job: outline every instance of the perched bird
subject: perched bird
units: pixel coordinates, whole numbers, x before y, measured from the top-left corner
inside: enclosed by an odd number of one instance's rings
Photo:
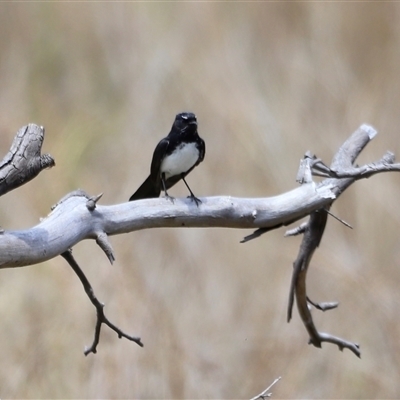
[[[170,196],[167,191],[180,180],[182,179],[190,192],[190,197],[198,206],[201,201],[193,193],[185,179],[186,175],[190,173],[199,163],[203,161],[205,154],[205,141],[199,137],[197,130],[197,122],[196,117],[193,113],[185,112],[176,115],[173,125],[169,134],[159,142],[154,151],[149,176],[133,195],[130,197],[129,201],[148,198],[155,198],[160,196],[161,190],[165,191],[165,196],[173,202],[174,198]]]

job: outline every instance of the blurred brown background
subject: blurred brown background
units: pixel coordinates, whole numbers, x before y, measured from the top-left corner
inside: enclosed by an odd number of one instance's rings
[[[0,221],[5,230],[33,227],[63,195],[79,187],[94,195],[103,192],[102,204],[124,203],[148,174],[152,152],[159,139],[168,133],[176,112],[187,110],[197,113],[200,133],[207,143],[206,159],[188,178],[197,196],[231,195],[249,197],[274,195],[294,188],[298,162],[309,149],[328,163],[339,146],[361,123],[371,123],[380,133],[361,155],[359,163],[375,161],[388,149],[400,156],[400,5],[392,3],[100,3],[4,3],[0,4],[0,143],[3,156],[8,150],[17,129],[31,121],[46,126],[44,149],[56,158],[56,168],[42,173],[36,180],[1,198]],[[334,205],[332,211],[355,227],[351,231],[331,218],[322,243],[313,260],[308,280],[309,293],[315,301],[340,301],[340,308],[327,314],[313,312],[318,329],[361,343],[362,359],[326,343],[321,350],[308,346],[306,333],[297,314],[289,325],[285,319],[291,270],[301,238],[283,239],[284,228],[244,245],[238,241],[250,231],[219,229],[169,229],[149,230],[111,238],[118,258],[112,267],[92,240],[81,243],[73,250],[105,306],[108,317],[128,333],[140,335],[146,347],[142,349],[104,328],[97,355],[83,356],[84,345],[91,344],[96,316],[77,279],[61,257],[40,265],[0,272],[0,398],[251,398],[279,376],[284,378],[273,388],[274,398],[397,398],[400,394],[400,264],[399,213],[400,181],[398,174],[385,174],[354,184]],[[187,190],[179,183],[170,194],[186,197]]]

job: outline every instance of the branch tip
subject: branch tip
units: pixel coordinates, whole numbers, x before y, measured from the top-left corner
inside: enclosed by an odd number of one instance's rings
[[[40,156],[41,168],[44,169],[49,169],[55,166],[56,165],[55,161],[51,155],[49,154],[44,154]]]
[[[393,164],[395,161],[395,154],[393,152],[389,151],[387,151],[383,157],[382,160],[382,162],[389,164]]]
[[[249,400],[260,400],[258,399],[265,400],[266,398],[270,398],[272,394],[273,393],[268,391],[271,389],[280,379],[281,381],[281,377],[278,377],[264,390],[262,392],[251,399]]]
[[[319,310],[324,312],[330,310],[337,308],[339,306],[339,302],[326,302],[316,303],[312,301],[308,296],[307,298],[307,302],[315,308]]]
[[[359,358],[361,358],[360,346],[356,343],[350,342],[335,336],[325,333],[320,332],[316,337],[310,337],[309,344],[311,344],[315,347],[320,348],[322,343],[325,342],[331,343],[337,345],[339,350],[343,352],[343,349],[348,349]]]
[[[108,235],[104,232],[99,232],[98,234],[97,232],[96,242],[104,252],[112,265],[115,260],[115,257],[113,249],[108,239]]]
[[[312,173],[311,169],[312,163],[312,157],[311,159],[307,153],[306,153],[305,157],[301,160],[296,178],[296,182],[297,182],[301,184],[310,183],[312,182]]]
[[[91,196],[88,200],[86,204],[87,209],[90,211],[94,211],[95,208],[98,201],[103,195],[103,193],[99,193],[101,194],[95,196]]]
[[[296,227],[285,232],[284,237],[297,236],[295,235],[303,234],[307,228],[308,222],[303,222],[303,223]]]
[[[360,129],[366,132],[367,132],[368,135],[370,140],[372,140],[378,133],[378,131],[370,125],[366,124],[362,124],[360,127]]]
[[[348,223],[342,219],[338,217],[329,211],[330,210],[324,209],[324,211],[325,211],[332,217],[347,227],[351,229],[353,229],[353,227]]]

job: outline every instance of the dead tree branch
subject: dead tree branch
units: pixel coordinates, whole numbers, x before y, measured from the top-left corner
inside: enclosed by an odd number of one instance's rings
[[[327,310],[337,307],[338,303],[328,303],[328,305],[318,305],[309,300],[306,288],[306,276],[310,262],[315,250],[320,244],[326,225],[329,209],[329,205],[324,209],[316,210],[310,214],[310,218],[307,224],[302,226],[301,231],[304,235],[300,248],[299,254],[293,265],[293,272],[289,298],[287,318],[289,323],[292,316],[293,303],[295,298],[300,316],[309,334],[309,343],[320,349],[322,342],[329,342],[338,345],[340,350],[347,348],[359,357],[361,356],[359,345],[326,333],[317,332],[309,307],[309,303],[321,310]],[[376,131],[367,126],[363,125],[343,144],[335,156],[330,168],[326,167],[322,162],[315,157],[306,156],[310,161],[310,167],[317,167],[320,174],[321,170],[329,176],[342,177],[327,180],[322,184],[330,184],[338,180],[335,193],[338,196],[357,179],[368,176],[374,172],[382,172],[383,165],[386,170],[390,170],[390,166],[395,166],[394,171],[399,169],[393,163],[395,158],[385,156],[375,164],[376,168],[357,168],[352,166],[357,157],[372,138],[376,135]],[[360,174],[354,174],[355,170],[359,170]],[[364,173],[369,170],[369,174]],[[296,235],[298,231],[293,231]]]
[[[55,164],[54,159],[48,154],[41,155],[41,149],[44,138],[45,131],[43,127],[33,124],[29,124],[20,129],[16,135],[9,151],[0,163],[0,196],[26,183],[34,178],[44,169],[53,167]]]
[[[95,239],[111,263],[116,259],[108,236],[145,229],[163,227],[224,227],[244,229],[258,229],[251,235],[246,237],[244,241],[258,237],[269,230],[288,225],[306,216],[310,216],[310,220],[287,234],[304,234],[299,253],[294,265],[288,308],[288,321],[292,314],[292,307],[295,299],[301,317],[310,337],[310,343],[319,348],[324,341],[338,345],[340,349],[347,348],[360,357],[359,346],[325,333],[317,332],[308,307],[311,304],[324,311],[338,306],[335,302],[319,304],[314,303],[309,299],[306,289],[306,276],[313,253],[320,243],[325,227],[329,210],[333,202],[355,181],[381,172],[400,171],[400,164],[394,164],[394,155],[389,152],[376,162],[359,167],[352,164],[371,139],[377,134],[371,126],[363,125],[340,147],[329,167],[316,157],[308,154],[302,162],[298,178],[301,185],[295,189],[277,196],[265,198],[235,198],[227,196],[202,198],[201,206],[197,207],[188,199],[177,199],[173,204],[163,198],[149,199],[109,206],[97,205],[101,195],[90,197],[80,190],[68,194],[53,207],[51,213],[37,225],[27,230],[4,230],[0,232],[0,268],[10,268],[36,264],[61,255],[67,260],[80,279],[90,299],[96,308],[98,317],[94,342],[87,352],[95,353],[99,338],[101,325],[105,323],[119,335],[140,344],[140,339],[128,336],[110,323],[104,315],[103,306],[96,298],[88,281],[68,250],[83,239]],[[50,155],[40,155],[44,132],[43,128],[30,124],[19,131],[10,151],[0,166],[0,194],[4,194],[33,178],[43,169],[55,165]],[[317,184],[312,181],[312,175],[322,175],[328,178]]]
[[[339,304],[330,302],[328,305],[318,305],[309,300],[306,288],[306,278],[309,265],[315,250],[319,245],[323,235],[327,221],[328,213],[324,210],[320,210],[312,213],[306,227],[298,256],[293,265],[293,272],[289,298],[288,310],[288,314],[287,318],[289,323],[292,316],[292,310],[294,298],[296,298],[297,307],[301,318],[306,328],[309,335],[309,343],[320,349],[322,342],[329,342],[338,345],[339,349],[347,348],[359,357],[361,356],[358,344],[353,343],[326,333],[318,332],[313,321],[312,315],[309,308],[309,303],[323,311],[334,308]]]
[[[0,236],[0,268],[14,268],[43,262],[61,254],[84,239],[95,239],[99,244],[108,241],[108,236],[150,228],[167,227],[208,227],[253,228],[269,226],[274,229],[282,225],[288,220],[295,221],[310,214],[315,209],[323,208],[333,200],[332,188],[317,189],[313,183],[298,188],[285,194],[270,198],[251,199],[227,197],[211,197],[203,198],[201,207],[194,207],[190,199],[176,199],[174,204],[162,198],[144,200],[108,206],[97,205],[94,210],[87,204],[91,201],[89,196],[80,190],[69,194],[53,207],[52,212],[37,225],[27,230],[5,230]]]

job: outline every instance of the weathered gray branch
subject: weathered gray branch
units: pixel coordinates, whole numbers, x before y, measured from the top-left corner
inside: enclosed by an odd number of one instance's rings
[[[332,202],[335,197],[333,193],[334,187],[328,186],[317,187],[313,182],[279,196],[259,199],[224,197],[203,197],[201,206],[197,207],[188,199],[177,199],[173,204],[164,198],[142,200],[109,206],[99,205],[92,209],[86,205],[90,198],[82,191],[72,192],[56,205],[50,214],[37,225],[27,230],[12,231],[6,229],[0,236],[0,268],[18,267],[43,262],[61,254],[82,240],[87,239],[95,239],[104,241],[104,235],[110,236],[144,229],[162,227],[223,227],[238,228],[277,227],[289,220],[296,220],[308,215],[314,210],[321,208]]]
[[[309,302],[322,310],[335,307],[337,303],[328,303],[321,306],[309,300],[306,289],[306,276],[311,258],[323,235],[328,211],[333,202],[355,181],[381,172],[400,171],[400,164],[394,164],[394,154],[388,153],[379,161],[360,167],[353,167],[354,161],[369,141],[377,134],[371,126],[362,125],[340,148],[329,167],[315,157],[307,155],[301,165],[299,181],[303,184],[295,189],[277,196],[265,198],[202,197],[202,204],[198,208],[189,199],[177,199],[173,204],[163,198],[149,199],[108,206],[96,204],[102,195],[90,197],[81,190],[70,193],[54,206],[50,214],[33,228],[19,231],[6,230],[0,231],[0,268],[9,268],[30,265],[48,260],[59,255],[65,256],[70,248],[84,239],[95,239],[110,261],[114,261],[114,254],[108,236],[144,229],[162,227],[225,227],[257,230],[244,241],[255,238],[270,230],[292,223],[310,214],[310,220],[298,229],[292,230],[291,234],[304,234],[299,254],[294,266],[288,313],[290,319],[292,307],[295,298],[303,322],[310,336],[310,343],[318,347],[324,342],[336,343],[341,349],[348,348],[359,356],[358,345],[325,333],[317,332],[308,307]],[[40,150],[43,139],[44,129],[29,124],[19,131],[12,148],[0,166],[0,194],[12,189],[33,178],[44,168],[54,165],[54,160],[49,156],[40,156]],[[328,177],[318,184],[312,181],[311,173]],[[34,141],[34,132],[39,137]],[[36,144],[31,144],[32,139]]]
[[[298,256],[294,262],[292,280],[290,289],[287,318],[289,322],[292,316],[292,309],[295,298],[300,317],[309,334],[309,343],[320,349],[322,342],[329,342],[338,345],[340,350],[347,348],[359,357],[361,356],[359,345],[326,333],[319,332],[315,326],[308,304],[312,304],[322,311],[337,307],[337,303],[320,306],[309,300],[306,288],[306,278],[310,262],[315,250],[320,244],[327,222],[329,206],[322,209],[313,211],[307,224],[303,225],[296,230],[292,230],[291,234],[304,233]],[[364,173],[365,169],[352,167],[354,162],[363,149],[376,134],[375,130],[367,126],[363,125],[343,144],[335,156],[330,169],[315,157],[306,156],[309,161],[308,165],[316,167],[325,174],[336,176],[340,175],[346,177],[340,180],[341,184],[337,186],[336,192],[338,196],[358,178],[370,176]],[[385,157],[381,161],[374,164],[378,166],[384,164],[386,169],[393,165],[394,157]],[[336,179],[323,182],[328,184],[334,183]],[[360,171],[359,175],[354,173],[355,169]],[[380,172],[378,167],[375,172]],[[309,176],[305,181],[309,181]]]
[[[281,195],[265,198],[237,198],[226,196],[202,198],[202,207],[194,207],[189,199],[177,199],[174,204],[162,198],[142,200],[109,206],[94,204],[94,200],[82,191],[72,192],[59,202],[48,216],[37,225],[27,230],[4,230],[0,236],[0,269],[30,265],[48,260],[66,251],[80,241],[86,239],[96,239],[108,253],[109,260],[113,257],[111,246],[105,246],[105,236],[120,234],[143,229],[162,227],[228,227],[232,228],[270,230],[295,221],[308,215],[314,211],[328,207],[347,187],[357,179],[366,176],[346,178],[328,178],[318,184],[309,182]],[[349,171],[353,162],[364,146],[377,132],[364,124],[346,141],[337,154],[331,168],[340,171],[341,166]],[[395,170],[399,165],[390,164],[385,159],[374,163],[376,172],[381,172],[380,165],[384,165],[387,171]],[[36,128],[32,125],[19,131],[18,136],[21,142],[20,132]],[[37,150],[32,152],[33,160],[37,160]],[[28,157],[27,164],[32,165]]]
[[[29,124],[20,129],[16,135],[9,151],[0,163],[0,196],[26,183],[36,177],[43,169],[53,167],[55,164],[54,159],[48,154],[41,155],[41,149],[45,132],[43,127],[33,124]]]

